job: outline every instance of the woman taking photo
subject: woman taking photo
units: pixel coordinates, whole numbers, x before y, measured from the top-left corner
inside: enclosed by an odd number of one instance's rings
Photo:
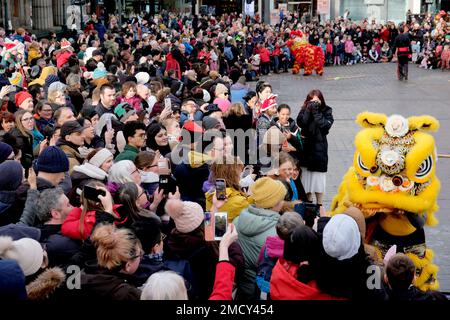
[[[297,124],[302,129],[301,133],[303,142],[303,153],[299,160],[302,171],[302,175],[301,180],[307,194],[308,200],[312,201],[312,195],[315,194],[316,202],[321,206],[326,185],[326,176],[328,160],[328,149],[327,136],[334,121],[332,113],[332,108],[326,105],[323,95],[320,90],[315,89],[309,93],[305,101],[297,118]]]

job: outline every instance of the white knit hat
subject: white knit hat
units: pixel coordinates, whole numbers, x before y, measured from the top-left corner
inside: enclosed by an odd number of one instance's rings
[[[39,242],[33,239],[29,238],[23,238],[14,242],[11,237],[7,236],[2,236],[0,239],[0,258],[5,259],[10,259],[14,260],[18,263],[22,270],[25,276],[33,275],[40,269],[43,263],[44,258],[43,249]]]
[[[113,157],[113,155],[108,149],[104,148],[100,150],[89,160],[89,164],[90,163],[95,166],[100,168],[105,161],[110,157]]]
[[[339,260],[343,260],[351,258],[357,254],[361,244],[361,236],[356,221],[351,217],[345,214],[337,214],[331,218],[324,228],[322,241],[325,252],[330,256]]]
[[[138,72],[135,76],[137,80],[137,84],[147,84],[150,79],[150,75],[146,72]]]

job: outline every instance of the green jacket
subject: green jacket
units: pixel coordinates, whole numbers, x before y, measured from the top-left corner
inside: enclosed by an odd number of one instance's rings
[[[248,299],[256,299],[256,280],[257,260],[260,252],[268,236],[276,236],[276,225],[280,216],[278,212],[255,207],[254,205],[250,205],[248,208],[244,209],[241,213],[233,222],[238,233],[238,241],[242,249],[245,260],[245,271],[242,280],[237,284],[238,288],[238,294],[241,298]]]
[[[126,144],[124,148],[124,151],[117,155],[116,159],[115,157],[115,162],[118,162],[124,160],[130,160],[134,162],[135,159],[139,151],[136,147]]]

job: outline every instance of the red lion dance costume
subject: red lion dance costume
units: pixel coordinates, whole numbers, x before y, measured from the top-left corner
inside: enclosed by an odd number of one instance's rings
[[[293,74],[298,74],[301,68],[304,68],[304,76],[308,76],[312,74],[314,69],[319,76],[323,75],[325,57],[322,48],[320,47],[309,44],[301,31],[291,31],[290,36],[291,40],[286,43],[295,59],[294,64],[292,71]]]

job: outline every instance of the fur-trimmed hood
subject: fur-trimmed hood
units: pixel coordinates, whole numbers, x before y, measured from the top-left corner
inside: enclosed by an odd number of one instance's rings
[[[88,162],[78,166],[74,166],[73,171],[82,173],[94,179],[100,180],[102,181],[106,179],[107,179],[108,175],[105,171],[94,165]]]
[[[66,277],[64,272],[60,267],[56,267],[45,270],[41,273],[35,280],[26,286],[27,295],[29,300],[43,300],[48,299],[50,295],[54,293],[64,282]]]

